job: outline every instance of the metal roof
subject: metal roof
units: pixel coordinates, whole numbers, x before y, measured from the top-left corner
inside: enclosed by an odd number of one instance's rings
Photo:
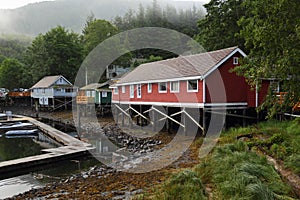
[[[227,60],[231,56],[235,53],[240,52],[243,56],[247,56],[237,47],[231,47],[225,49],[203,53],[192,55],[184,56],[180,56],[176,58],[169,59],[150,63],[146,63],[141,65],[136,68],[131,72],[122,77],[115,85],[122,85],[149,82],[156,82],[177,79],[188,79],[189,77],[193,77],[204,78],[213,71],[221,64]]]
[[[66,78],[61,75],[57,75],[55,76],[47,76],[43,78],[30,88],[32,89],[37,88],[48,88],[52,86],[58,79],[63,78],[71,87],[72,85]]]

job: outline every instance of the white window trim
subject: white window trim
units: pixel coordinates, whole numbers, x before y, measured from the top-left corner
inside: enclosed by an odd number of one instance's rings
[[[134,98],[134,85],[130,85],[130,98]]]
[[[126,86],[123,85],[122,88],[122,93],[126,93]]]
[[[152,93],[152,83],[148,83],[147,87],[148,93]]]
[[[174,81],[170,82],[170,92],[173,93],[179,93],[180,91],[180,82],[178,81]],[[172,87],[172,83],[177,83],[178,85],[178,90],[173,90]]]
[[[158,83],[158,92],[161,93],[167,93],[167,82],[160,82],[162,83]],[[166,90],[160,90],[160,86],[161,84],[165,84],[166,88]]]
[[[198,92],[199,88],[199,80],[193,79],[195,80],[190,80],[186,81],[187,87],[187,92]],[[189,87],[189,81],[197,81],[197,89],[195,90],[190,90]]]
[[[142,85],[141,84],[137,84],[137,98],[141,98],[142,96]]]
[[[118,94],[119,93],[118,88],[117,86],[115,89],[114,87],[114,94]]]
[[[234,65],[238,65],[239,63],[239,58],[237,57],[233,57],[233,63]]]

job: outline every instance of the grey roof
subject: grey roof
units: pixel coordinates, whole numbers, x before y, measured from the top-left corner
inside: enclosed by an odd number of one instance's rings
[[[96,89],[100,91],[99,89],[103,89],[101,91],[107,90],[108,91],[109,91],[108,86],[112,84],[113,82],[111,81],[107,81],[103,83],[92,83],[81,88],[79,89],[84,90],[96,90]],[[105,87],[106,86],[108,87]]]
[[[100,87],[102,85],[99,83],[92,83],[90,84],[80,88],[82,90],[94,90]]]
[[[48,88],[52,86],[58,79],[62,77],[63,78],[70,84],[71,87],[73,85],[65,78],[61,75],[57,75],[55,76],[47,76],[43,78],[30,88],[32,89],[37,88]]]
[[[213,69],[229,55],[239,48],[237,47],[231,47],[225,49],[203,53],[192,55],[184,56],[180,56],[176,58],[169,59],[140,65],[131,72],[127,74],[118,81],[117,85],[147,81],[152,81],[172,79],[180,78],[185,77],[192,77],[199,76],[203,77]]]

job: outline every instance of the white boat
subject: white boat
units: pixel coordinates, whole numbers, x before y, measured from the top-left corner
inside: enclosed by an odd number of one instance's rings
[[[7,136],[11,136],[24,135],[37,135],[38,133],[38,129],[35,129],[31,130],[14,130],[8,131],[4,134]]]

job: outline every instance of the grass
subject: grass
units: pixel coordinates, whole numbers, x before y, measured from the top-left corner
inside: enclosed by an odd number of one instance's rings
[[[233,128],[223,133],[219,140],[218,146],[206,157],[200,160],[200,164],[196,165],[193,169],[183,171],[173,175],[169,180],[156,189],[153,195],[151,195],[151,199],[208,199],[208,195],[212,199],[251,200],[255,200],[259,199],[270,200],[276,199],[281,200],[290,200],[296,198],[290,186],[285,183],[275,169],[273,165],[269,163],[265,157],[257,155],[255,152],[251,151],[252,148],[258,148],[273,157],[282,161],[286,167],[292,170],[300,176],[300,119],[295,119],[297,120],[280,122],[276,121],[269,121],[244,128]],[[251,135],[251,138],[243,138],[241,142],[237,140],[237,136]],[[201,143],[199,139],[197,146]],[[148,199],[147,197],[142,199]]]
[[[285,184],[275,170],[273,166],[268,163],[266,159],[248,150],[248,146],[242,142],[237,142],[235,143],[217,147],[207,160],[195,167],[195,171],[198,177],[200,177],[204,184],[213,185],[214,189],[213,196],[217,199],[242,199],[247,200],[266,199],[288,199],[292,192],[291,188]]]

